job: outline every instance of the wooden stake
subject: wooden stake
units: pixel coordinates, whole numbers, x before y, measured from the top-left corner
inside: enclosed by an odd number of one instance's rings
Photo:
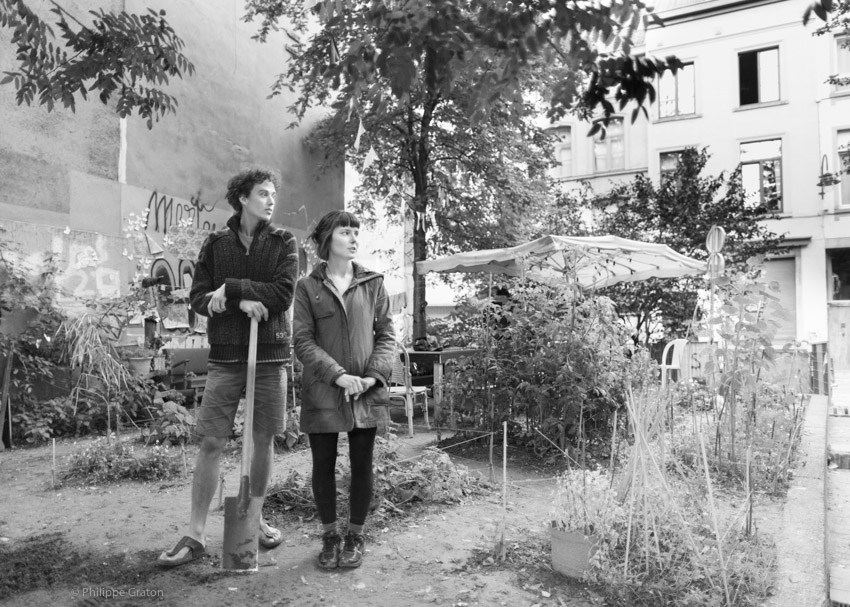
[[[507,423],[506,420],[503,424],[503,509],[506,513],[506,470],[507,448]]]
[[[183,469],[184,479],[188,478],[188,474],[185,449],[185,444],[182,439],[180,443],[182,457]]]
[[[56,461],[55,438],[52,438],[52,471],[51,488],[55,490],[55,483]]]
[[[507,503],[506,499],[507,477],[506,471],[507,449],[507,420],[503,424],[503,516],[500,545],[501,550],[499,556],[502,561],[506,559],[505,529],[507,517]]]
[[[494,468],[493,461],[494,437],[494,433],[490,433],[489,456],[489,466],[490,482],[495,482]]]
[[[614,468],[614,464],[616,448],[617,429],[618,419],[618,412],[615,408],[613,422],[612,438],[611,441],[611,451],[609,459],[609,475],[612,486],[613,484]]]
[[[223,496],[225,481],[224,473],[220,471],[220,479],[219,502],[219,509],[223,509]]]

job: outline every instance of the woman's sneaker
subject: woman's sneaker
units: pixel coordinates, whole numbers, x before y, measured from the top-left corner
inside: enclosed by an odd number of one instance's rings
[[[318,557],[318,563],[319,567],[327,569],[337,568],[339,564],[341,537],[337,531],[328,531],[322,535],[322,549]]]
[[[339,558],[339,567],[350,568],[355,568],[361,565],[363,556],[365,540],[363,534],[356,533],[349,531],[346,535],[342,552]]]

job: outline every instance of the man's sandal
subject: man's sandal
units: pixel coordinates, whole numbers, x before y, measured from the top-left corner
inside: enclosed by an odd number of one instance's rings
[[[205,554],[205,547],[198,541],[188,536],[183,536],[171,551],[164,553],[164,556],[173,557],[177,555],[184,547],[189,549],[183,556],[177,559],[164,559],[162,554],[157,560],[157,564],[162,567],[169,568],[178,566],[197,559],[201,557]]]
[[[259,545],[265,549],[269,550],[275,548],[283,542],[283,535],[280,530],[267,524],[267,531],[264,531],[262,525],[260,526],[259,535]]]

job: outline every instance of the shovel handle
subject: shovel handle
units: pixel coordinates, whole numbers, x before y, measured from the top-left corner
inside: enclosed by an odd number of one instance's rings
[[[250,468],[253,451],[253,418],[255,383],[257,359],[258,320],[251,318],[246,388],[246,394],[245,415],[243,429],[243,446],[241,468],[241,477],[245,479],[250,473]]]

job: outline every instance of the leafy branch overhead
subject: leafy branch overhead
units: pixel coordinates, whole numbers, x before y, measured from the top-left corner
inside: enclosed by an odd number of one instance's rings
[[[549,118],[556,119],[574,110],[587,114],[601,109],[604,125],[616,109],[609,100],[612,96],[621,109],[632,100],[640,106],[654,99],[653,79],[667,69],[676,69],[680,64],[676,58],[657,59],[630,56],[633,33],[646,21],[657,20],[641,0],[588,1],[544,0],[532,3],[507,0],[425,0],[366,2],[355,0],[248,0],[245,21],[263,18],[255,38],[264,42],[271,30],[284,29],[292,42],[286,47],[295,62],[274,86],[274,93],[301,88],[302,97],[294,108],[299,119],[310,105],[323,103],[338,91],[352,94],[354,110],[369,110],[360,100],[361,94],[373,104],[380,104],[389,92],[403,104],[419,82],[418,74],[430,64],[439,67],[425,74],[425,86],[435,94],[446,94],[456,83],[458,73],[477,74],[469,86],[477,101],[469,108],[473,119],[486,118],[489,109],[498,99],[521,105],[529,66],[558,65],[560,70],[548,89]],[[311,21],[316,16],[323,26],[305,43]],[[292,30],[280,27],[280,19],[292,23]]]
[[[165,19],[165,11],[150,10],[142,15],[123,12],[112,14],[102,10],[89,12],[93,22],[89,25],[84,24],[52,0],[50,12],[56,16],[53,25],[59,32],[61,40],[57,40],[53,27],[28,7],[24,0],[0,0],[0,27],[12,31],[12,43],[16,48],[17,70],[5,72],[0,84],[14,84],[17,103],[31,105],[36,98],[51,112],[57,102],[75,112],[77,96],[85,100],[95,91],[104,105],[116,98],[116,110],[121,117],[130,116],[134,111],[147,120],[148,129],[162,116],[175,111],[178,104],[176,98],[162,91],[171,78],[194,74],[194,66],[182,52],[184,44]]]
[[[413,261],[422,261],[430,254],[474,246],[507,246],[520,237],[536,203],[542,206],[548,197],[545,170],[551,161],[551,142],[546,142],[538,118],[547,114],[553,121],[571,111],[587,116],[600,112],[600,130],[616,110],[614,104],[649,103],[654,99],[653,78],[676,62],[630,57],[632,35],[651,14],[641,0],[582,1],[540,0],[533,2],[496,0],[248,0],[245,21],[259,21],[256,39],[264,42],[273,30],[285,34],[290,60],[272,87],[272,96],[289,90],[296,94],[290,110],[298,121],[314,106],[332,107],[333,122],[324,126],[320,137],[335,144],[326,150],[343,150],[364,174],[364,199],[387,201],[411,222]],[[413,338],[425,336],[425,279],[413,269]]]

